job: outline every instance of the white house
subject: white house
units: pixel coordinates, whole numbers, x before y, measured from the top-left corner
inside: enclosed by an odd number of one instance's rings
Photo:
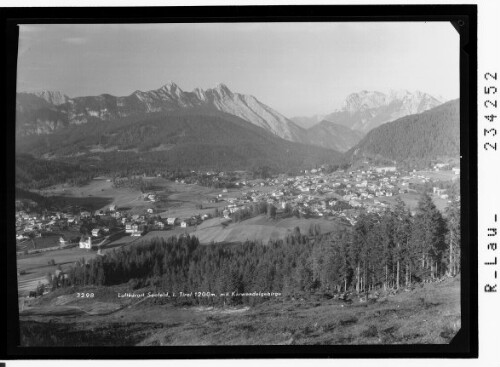
[[[87,236],[82,236],[79,242],[79,248],[86,249],[91,249],[92,245],[92,240],[90,236],[86,237]]]
[[[100,237],[98,236],[102,233],[101,232],[100,228],[94,228],[92,231],[92,236],[95,237]]]
[[[167,224],[170,225],[175,225],[177,221],[177,218],[167,218]]]
[[[125,223],[125,232],[128,233],[132,233],[133,231],[133,227],[132,229],[133,224],[132,222],[129,222]]]
[[[136,223],[134,223],[133,225],[132,223],[131,230],[132,228],[131,236],[140,236],[144,233],[145,229],[144,226]]]

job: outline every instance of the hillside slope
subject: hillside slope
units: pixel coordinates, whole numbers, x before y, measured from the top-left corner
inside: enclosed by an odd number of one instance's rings
[[[400,162],[427,162],[433,159],[447,157],[458,158],[460,154],[460,125],[459,100],[453,100],[425,112],[404,117],[393,122],[385,124],[369,132],[357,145],[346,152],[345,157],[352,162],[365,158],[380,158]]]

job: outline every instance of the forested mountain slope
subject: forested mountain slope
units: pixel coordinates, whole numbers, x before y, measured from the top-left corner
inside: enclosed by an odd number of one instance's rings
[[[423,162],[442,157],[458,158],[460,154],[460,125],[459,100],[454,100],[422,113],[407,116],[390,123],[385,124],[371,131],[355,146],[346,153],[346,158],[351,161],[355,161],[365,158],[378,157],[398,162],[409,161],[418,161]]]

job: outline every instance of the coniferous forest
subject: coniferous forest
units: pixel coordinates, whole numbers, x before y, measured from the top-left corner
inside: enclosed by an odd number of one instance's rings
[[[237,245],[214,244],[206,246],[200,245],[197,238],[188,236],[172,237],[167,240],[155,239],[148,243],[110,252],[87,262],[79,262],[71,269],[66,286],[81,286],[90,285],[109,286],[128,283],[133,290],[148,286],[173,292],[211,292],[218,295],[224,292],[278,292],[284,295],[305,297],[313,293],[364,292],[379,289],[398,289],[416,283],[456,275],[460,272],[460,207],[458,202],[452,202],[444,214],[439,213],[428,194],[423,194],[413,216],[399,198],[395,210],[379,214],[361,214],[355,225],[334,233],[322,236],[317,228],[302,234],[298,228],[283,240],[271,241],[267,244],[248,242]]]

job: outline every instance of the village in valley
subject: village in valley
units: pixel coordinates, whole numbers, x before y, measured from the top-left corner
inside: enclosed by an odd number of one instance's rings
[[[56,210],[42,209],[26,200],[17,200],[16,225],[16,242],[20,293],[47,292],[43,287],[56,272],[63,273],[65,266],[71,266],[76,261],[102,255],[107,251],[151,238],[191,234],[197,236],[202,244],[243,242],[249,238],[266,243],[298,227],[305,232],[311,227],[325,234],[338,226],[352,226],[361,212],[382,213],[394,206],[399,196],[413,213],[422,190],[430,192],[437,207],[443,211],[452,200],[460,201],[459,186],[460,169],[447,163],[437,163],[428,171],[405,171],[392,166],[338,170],[328,173],[324,166],[306,170],[299,176],[277,175],[266,178],[253,178],[251,173],[243,171],[232,172],[196,171],[178,178],[140,177],[155,189],[144,192],[136,191],[135,205],[118,205],[114,202],[96,210],[70,205]],[[107,185],[111,191],[113,184],[111,179],[100,177],[93,180]],[[36,266],[32,261],[34,256],[38,259]],[[58,254],[65,254],[57,262]]]

